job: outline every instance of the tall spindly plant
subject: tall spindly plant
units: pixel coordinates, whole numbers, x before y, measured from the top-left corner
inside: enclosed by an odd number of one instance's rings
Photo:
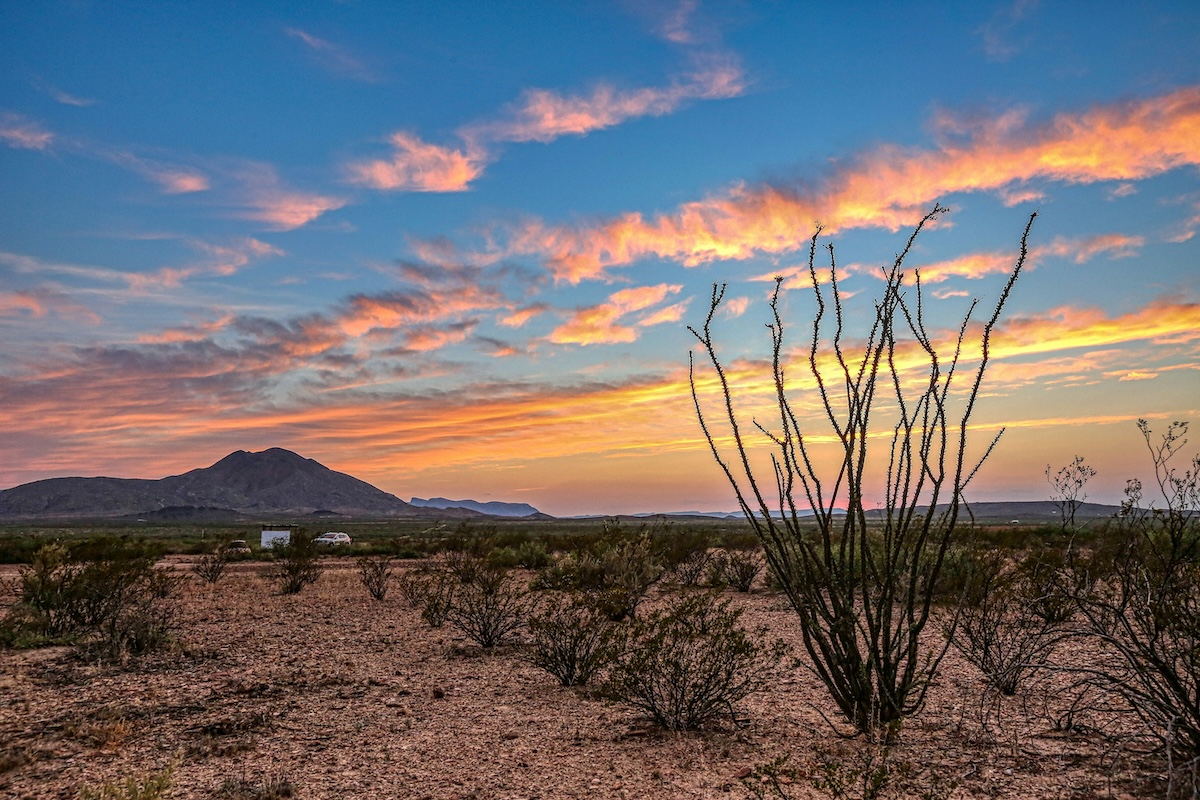
[[[947,352],[940,352],[927,326],[919,271],[905,272],[904,261],[922,229],[947,210],[937,205],[913,230],[903,250],[883,272],[884,288],[862,345],[850,345],[833,245],[829,244],[829,282],[823,287],[816,266],[819,226],[810,241],[808,267],[817,305],[806,364],[816,387],[799,401],[786,375],[785,325],[780,309],[782,278],[777,278],[771,301],[772,374],[777,421],[772,425],[752,420],[772,451],[770,475],[752,465],[752,448],[734,404],[733,389],[713,339],[712,326],[726,289],[714,284],[708,315],[701,330],[689,328],[708,357],[723,399],[718,415],[706,415],[698,388],[695,359],[691,358],[690,379],[697,416],[715,459],[734,490],[740,506],[764,546],[768,562],[798,616],[803,641],[813,667],[847,721],[860,733],[894,732],[904,718],[919,711],[946,649],[921,641],[930,616],[936,582],[964,506],[963,493],[1000,438],[996,433],[977,458],[968,459],[971,420],[989,359],[992,334],[1027,257],[1027,242],[1036,213],[1030,216],[1021,239],[1019,255],[989,319],[978,332],[979,354],[967,351],[977,301],[971,303]],[[836,464],[819,467],[815,448],[821,435],[835,441]],[[813,430],[797,411],[799,402],[818,402],[823,422]],[[921,365],[914,381],[906,365],[914,352]],[[868,485],[871,474],[883,473],[883,486]],[[868,513],[867,503],[881,497],[880,511]]]

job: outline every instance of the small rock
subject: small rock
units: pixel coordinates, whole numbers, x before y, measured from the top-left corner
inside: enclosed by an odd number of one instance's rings
[[[434,699],[443,699],[445,696],[445,691],[440,688],[434,688],[432,691],[432,695]]]
[[[735,773],[733,777],[736,779],[743,779],[750,776],[753,770],[749,767],[743,767]]]

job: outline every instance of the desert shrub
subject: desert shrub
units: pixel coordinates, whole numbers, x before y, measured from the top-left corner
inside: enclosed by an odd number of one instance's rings
[[[421,607],[426,591],[425,581],[429,575],[427,569],[408,569],[400,575],[396,581],[398,589],[408,606],[415,609]]]
[[[456,587],[449,601],[445,620],[484,648],[490,648],[500,643],[525,624],[525,619],[530,609],[529,593],[506,572],[498,570],[486,570],[476,573],[472,580]]]
[[[759,551],[747,549],[723,549],[714,554],[709,571],[709,579],[713,586],[729,586],[741,592],[749,592],[755,580],[763,568],[763,560]]]
[[[309,536],[303,533],[295,533],[286,544],[277,543],[272,549],[275,565],[272,575],[282,594],[295,594],[318,580],[323,570],[319,560],[322,554],[321,546],[313,542]]]
[[[542,569],[551,563],[551,557],[544,541],[538,540],[530,540],[516,544],[516,565],[524,569],[533,570]]]
[[[171,785],[175,766],[172,764],[160,771],[138,776],[128,776],[121,782],[108,781],[98,788],[84,787],[80,794],[81,800],[157,800],[166,796]]]
[[[633,616],[649,588],[662,577],[665,571],[661,563],[652,556],[650,536],[643,534],[635,539],[600,540],[591,550],[577,550],[556,559],[540,572],[533,585],[535,589],[549,589],[586,592],[591,595],[593,604],[616,622]]]
[[[1149,450],[1165,508],[1142,507],[1142,483],[1130,480],[1121,513],[1116,522],[1116,546],[1111,554],[1102,554],[1100,567],[1075,567],[1090,574],[1088,579],[1072,581],[1082,629],[1102,645],[1103,654],[1094,665],[1080,669],[1087,681],[1121,697],[1163,747],[1181,763],[1200,758],[1200,455],[1196,455],[1182,472],[1170,463],[1186,442],[1187,423],[1173,422],[1158,444],[1152,441],[1151,431],[1144,419],[1137,423]]]
[[[29,566],[22,570],[18,583],[18,601],[5,618],[3,639],[14,645],[33,645],[55,641],[74,641],[111,656],[142,655],[170,642],[174,619],[166,600],[178,586],[180,578],[167,571],[154,568],[157,553],[145,543],[108,538],[79,542],[69,547],[55,542],[40,549]]]
[[[214,796],[222,800],[284,800],[297,796],[296,784],[285,774],[271,774],[259,779],[253,779],[244,775],[240,777],[227,777],[215,791]]]
[[[708,571],[713,559],[706,546],[691,551],[682,557],[676,560],[670,574],[673,581],[682,586],[694,586],[698,584]]]
[[[1053,625],[1034,613],[1019,589],[1019,581],[1000,554],[992,554],[977,557],[973,575],[958,614],[946,627],[945,632],[951,643],[965,658],[982,672],[988,684],[1005,695],[1014,695],[1023,680],[1047,664],[1054,646],[1062,638]]]
[[[740,612],[713,593],[706,592],[677,599],[668,609],[653,612],[616,629],[615,640],[617,651],[603,689],[611,697],[649,714],[657,723],[670,730],[695,729],[732,710],[735,703],[763,687],[784,652],[783,642],[764,643],[765,628],[751,632],[739,625]]]
[[[192,572],[202,580],[210,584],[216,584],[224,574],[229,561],[229,556],[224,546],[218,545],[212,550],[199,556],[192,568]]]
[[[559,680],[563,686],[584,685],[613,658],[614,652],[612,638],[613,623],[583,595],[577,594],[561,598],[556,602],[544,606],[527,620],[532,642],[528,658],[533,665],[548,672]]]
[[[0,536],[0,563],[13,564],[26,564],[31,563],[36,552],[47,543],[44,537],[27,534],[18,534],[6,533]]]
[[[814,751],[815,766],[805,771],[789,766],[790,757],[785,756],[755,767],[741,782],[751,796],[760,800],[767,798],[786,800],[803,795],[793,793],[806,782],[832,800],[905,800],[918,797],[927,800],[948,800],[954,793],[957,783],[925,770],[910,761],[898,759],[894,756],[892,745],[877,738],[840,743],[831,747],[817,747]]]
[[[702,560],[711,544],[711,536],[707,531],[687,528],[677,528],[669,521],[661,521],[650,527],[648,531],[652,545],[652,552],[655,558],[667,572],[677,573],[680,566],[688,562],[694,562],[698,557]]]
[[[359,558],[357,562],[360,580],[371,596],[375,599],[381,601],[385,599],[393,569],[393,561],[390,556],[385,555],[381,556],[366,556]]]
[[[442,627],[446,621],[456,590],[462,585],[460,580],[444,569],[410,571],[400,585],[402,593],[413,607],[420,608],[423,621],[431,627],[438,628]]]
[[[1076,610],[1074,595],[1083,588],[1070,582],[1074,579],[1084,578],[1082,574],[1070,569],[1077,555],[1071,543],[1062,548],[1038,547],[1031,551],[1017,567],[1016,590],[1028,610],[1049,625],[1058,625],[1070,621]]]

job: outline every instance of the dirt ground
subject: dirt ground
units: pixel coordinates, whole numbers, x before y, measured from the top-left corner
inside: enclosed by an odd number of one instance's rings
[[[350,559],[329,560],[321,580],[298,595],[282,597],[264,577],[265,563],[236,563],[214,588],[189,575],[179,602],[179,647],[125,666],[82,661],[66,648],[0,652],[0,798],[76,798],[82,789],[177,764],[168,798],[246,798],[290,795],[301,798],[743,798],[751,796],[738,778],[755,766],[787,754],[803,775],[787,788],[792,798],[826,797],[811,785],[824,761],[851,768],[862,762],[855,744],[844,744],[828,721],[836,711],[813,676],[787,659],[769,689],[738,704],[739,723],[685,735],[662,732],[637,712],[581,690],[561,688],[554,678],[525,662],[519,644],[485,652],[451,628],[430,629],[394,589],[382,603],[369,598]],[[1131,720],[1093,710],[1079,713],[1073,732],[1055,730],[1074,698],[1066,674],[1050,674],[1006,699],[987,691],[976,670],[951,651],[923,712],[909,723],[889,757],[911,774],[914,787],[954,786],[952,797],[1027,798],[1145,797],[1162,794],[1154,760],[1135,755]],[[750,595],[729,593],[750,625],[765,624],[802,657],[794,616],[779,595],[760,589]],[[1073,643],[1058,659],[1089,657]],[[0,566],[0,580],[12,581],[18,568]],[[188,558],[172,557],[172,567],[186,573]],[[0,609],[15,598],[0,593]],[[897,796],[920,796],[913,787]]]

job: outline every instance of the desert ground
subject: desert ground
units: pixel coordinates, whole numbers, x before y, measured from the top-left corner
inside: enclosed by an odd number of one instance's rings
[[[261,562],[236,563],[215,587],[188,574],[191,556],[170,556],[165,563],[187,577],[178,600],[178,643],[169,650],[123,664],[89,661],[62,647],[0,652],[0,796],[15,798],[77,798],[85,789],[176,765],[167,797],[178,798],[656,798],[741,798],[753,796],[742,779],[755,767],[787,754],[800,775],[785,788],[791,798],[828,797],[813,784],[831,768],[854,769],[874,749],[839,737],[834,707],[815,677],[794,660],[804,658],[793,615],[782,596],[759,585],[750,595],[727,591],[748,626],[764,624],[791,649],[767,689],[737,704],[737,718],[700,732],[665,733],[639,712],[578,688],[568,689],[526,661],[520,642],[485,651],[450,627],[429,628],[394,588],[384,601],[374,601],[360,583],[353,559],[326,559],[323,577],[297,595],[280,596]],[[889,796],[1020,798],[1161,797],[1161,763],[1138,752],[1134,721],[1085,699],[1069,727],[1062,724],[1076,697],[1068,673],[1046,672],[1009,698],[988,691],[978,672],[951,649],[924,711],[909,722],[888,757],[908,778]],[[0,611],[16,598],[11,587],[19,567],[1,566]],[[1075,643],[1059,647],[1056,664],[1089,658]],[[650,607],[675,588],[660,584],[651,591]]]

